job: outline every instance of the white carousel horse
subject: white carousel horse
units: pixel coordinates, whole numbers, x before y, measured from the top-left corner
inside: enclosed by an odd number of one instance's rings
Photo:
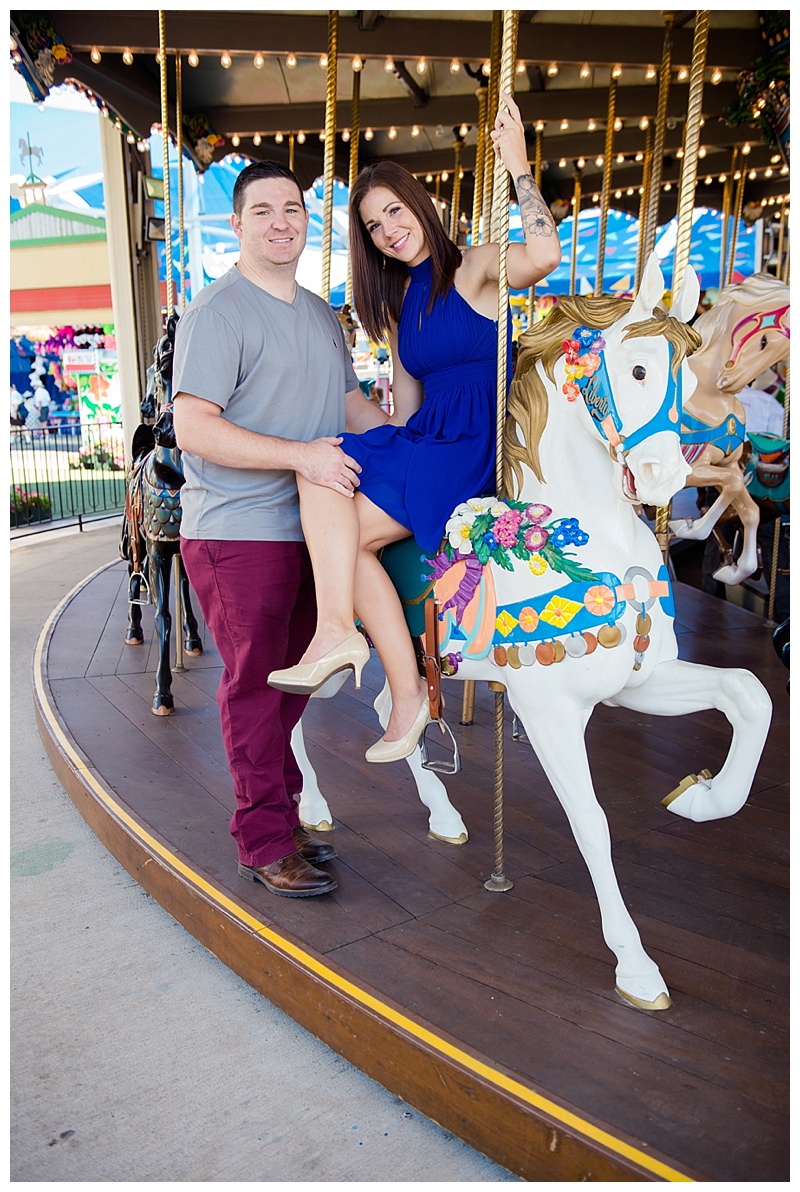
[[[690,366],[698,385],[684,408],[682,439],[685,455],[692,469],[686,486],[717,488],[720,495],[707,512],[697,519],[671,519],[669,528],[677,538],[699,540],[707,538],[725,511],[732,506],[743,525],[743,545],[738,560],[715,571],[714,578],[726,584],[737,584],[758,570],[756,538],[759,524],[759,508],[748,491],[740,462],[746,437],[744,408],[736,395],[766,369],[789,358],[790,335],[790,288],[770,274],[760,273],[722,290],[715,305],[696,320],[694,328],[702,337],[702,347],[691,357]]]
[[[697,309],[697,277],[688,269],[670,314],[656,308],[664,289],[655,253],[647,264],[637,300],[563,298],[548,318],[523,335],[506,428],[507,484],[517,499],[478,498],[458,507],[448,523],[446,548],[433,560],[436,598],[440,606],[441,652],[461,680],[499,680],[565,811],[595,887],[605,940],[616,958],[616,989],[629,1004],[654,1011],[670,1006],[668,990],[656,963],[648,956],[621,896],[612,863],[608,824],[593,787],[584,740],[585,727],[598,702],[669,717],[716,707],[734,728],[730,751],[719,773],[686,777],[662,802],[671,813],[699,822],[734,815],[747,799],[771,720],[771,702],[762,684],[747,670],[710,667],[679,661],[670,580],[655,537],[639,513],[641,504],[664,506],[683,485],[689,469],[681,453],[679,435],[683,392],[690,395],[695,382],[686,360],[700,338],[681,321]]]

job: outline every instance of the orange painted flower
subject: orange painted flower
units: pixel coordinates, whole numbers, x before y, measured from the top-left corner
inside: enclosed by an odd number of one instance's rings
[[[562,391],[570,402],[575,401],[580,395],[580,390],[577,384],[573,381],[569,381],[562,386]]]
[[[584,597],[584,605],[588,612],[595,616],[607,616],[615,606],[616,602],[615,595],[607,585],[596,585],[588,589]]]
[[[534,632],[538,624],[539,620],[538,613],[532,608],[527,606],[519,612],[519,622],[520,626],[526,633],[530,634]]]

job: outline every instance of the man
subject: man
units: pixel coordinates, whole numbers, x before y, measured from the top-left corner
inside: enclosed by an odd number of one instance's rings
[[[347,401],[363,402],[339,321],[327,303],[295,283],[296,265],[306,241],[308,214],[296,175],[278,162],[264,161],[245,167],[235,182],[231,223],[241,247],[237,266],[198,293],[177,323],[173,369],[174,425],[187,479],[182,490],[182,558],[225,667],[217,697],[225,746],[237,802],[230,829],[237,843],[240,874],[282,896],[305,897],[334,891],[337,881],[319,865],[337,856],[332,846],[315,841],[300,825],[295,798],[303,782],[289,738],[308,697],[278,692],[266,685],[269,672],[298,662],[314,632],[316,609],[311,566],[301,527],[295,473],[351,496],[358,484],[358,465],[338,447]]]

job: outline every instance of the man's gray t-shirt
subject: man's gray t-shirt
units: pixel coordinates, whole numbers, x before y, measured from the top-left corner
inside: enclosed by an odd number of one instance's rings
[[[280,300],[251,282],[236,267],[202,290],[177,321],[173,368],[173,394],[186,393],[212,402],[223,409],[222,417],[246,429],[282,439],[300,441],[338,435],[345,427],[344,393],[359,387],[339,320],[327,302],[298,285],[293,303]],[[181,491],[182,516],[181,533],[184,538],[247,541],[298,541],[303,539],[294,471],[229,468],[183,451],[182,457],[186,481]]]

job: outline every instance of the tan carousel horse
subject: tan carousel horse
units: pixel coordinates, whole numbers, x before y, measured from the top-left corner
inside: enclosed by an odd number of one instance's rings
[[[670,530],[679,539],[703,540],[707,539],[727,508],[732,507],[743,525],[743,545],[739,558],[715,571],[714,578],[726,584],[737,584],[758,570],[756,537],[759,524],[759,508],[748,491],[741,461],[745,440],[745,410],[736,395],[766,369],[789,358],[790,326],[790,288],[770,274],[758,273],[742,282],[723,288],[715,305],[696,320],[693,327],[702,337],[702,346],[690,359],[689,366],[697,380],[696,390],[684,405],[681,439],[684,455],[692,470],[686,486],[717,488],[719,496],[707,512],[697,519],[677,519],[670,521]]]

